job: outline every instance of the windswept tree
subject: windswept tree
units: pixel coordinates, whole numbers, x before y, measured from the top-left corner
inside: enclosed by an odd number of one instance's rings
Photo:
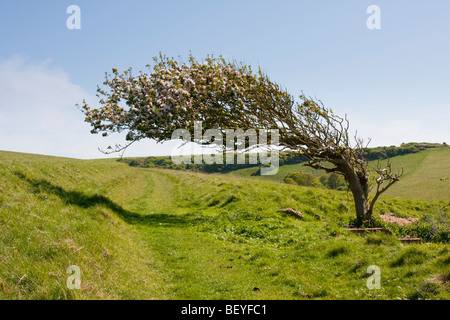
[[[356,136],[350,138],[348,118],[337,115],[320,101],[315,100],[302,94],[297,100],[278,84],[273,82],[260,69],[254,74],[251,67],[234,61],[229,63],[221,57],[217,58],[210,56],[200,62],[190,55],[187,63],[160,55],[159,59],[154,57],[154,66],[147,65],[150,72],[133,75],[131,68],[121,73],[114,67],[111,74],[106,74],[103,88],[97,88],[100,106],[92,109],[84,100],[81,109],[85,115],[85,121],[92,125],[92,133],[102,133],[105,137],[108,133],[126,131],[127,145],[123,147],[117,146],[117,152],[135,141],[146,138],[162,142],[171,139],[174,130],[182,128],[194,133],[194,121],[202,121],[203,127],[224,131],[228,129],[278,129],[280,146],[309,158],[306,165],[332,173],[343,175],[353,195],[357,219],[360,224],[372,218],[374,205],[380,195],[399,179],[402,173],[393,173],[390,164],[384,167],[379,166],[370,174],[367,160],[363,157],[364,141]],[[375,185],[376,191],[372,197],[369,190]]]

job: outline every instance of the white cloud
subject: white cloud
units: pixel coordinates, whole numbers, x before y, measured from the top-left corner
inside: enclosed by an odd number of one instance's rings
[[[445,142],[449,143],[450,139],[450,127],[448,124],[450,117],[450,107],[440,106],[435,108],[429,107],[426,112],[419,113],[417,112],[411,112],[402,116],[400,119],[391,119],[382,115],[374,116],[363,119],[359,118],[352,122],[352,128],[360,128],[357,135],[363,138],[371,138],[370,147],[381,146],[400,145],[401,143],[414,142],[424,142],[441,143]],[[432,112],[433,109],[437,112]]]
[[[107,156],[97,150],[99,146],[105,149],[109,145],[113,145],[124,142],[124,135],[117,134],[107,138],[90,134],[91,127],[84,120],[82,112],[76,108],[75,104],[80,103],[85,99],[91,103],[98,100],[94,95],[86,92],[80,86],[70,82],[68,76],[64,71],[53,66],[50,59],[36,65],[18,56],[14,56],[8,59],[0,59],[0,150],[3,150],[80,158],[92,158],[117,157],[118,153]],[[174,142],[162,145],[153,141],[142,141],[131,146],[124,156],[138,156],[169,154]]]

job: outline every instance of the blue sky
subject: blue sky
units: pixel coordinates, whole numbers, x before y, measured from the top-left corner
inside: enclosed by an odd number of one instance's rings
[[[0,9],[0,150],[6,150],[83,158],[106,157],[96,149],[124,141],[120,134],[105,138],[88,133],[90,128],[74,105],[84,98],[94,105],[96,89],[103,81],[105,72],[113,68],[143,70],[159,52],[172,56],[187,57],[190,51],[199,59],[210,53],[262,67],[274,81],[279,82],[294,94],[306,93],[321,100],[339,114],[348,114],[352,128],[363,138],[372,138],[370,146],[393,145],[411,141],[450,142],[450,1],[377,1],[350,0],[346,1],[191,1],[18,1],[1,1]],[[169,154],[175,143],[157,144],[145,140],[128,148],[126,156]],[[66,27],[67,7],[73,4],[81,8],[81,30],[70,30]],[[370,15],[365,11],[370,4],[381,8],[381,30],[369,30],[365,22]]]

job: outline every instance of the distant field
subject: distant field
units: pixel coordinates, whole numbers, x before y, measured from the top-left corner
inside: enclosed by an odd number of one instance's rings
[[[397,157],[392,159],[393,166],[398,168],[404,165],[405,173],[401,180],[385,193],[387,196],[427,200],[445,200],[450,201],[450,179],[443,181],[440,179],[450,176],[450,148],[443,148],[439,149],[431,149],[415,154]]]
[[[404,174],[400,181],[390,188],[385,194],[394,197],[425,200],[450,200],[450,179],[443,181],[440,179],[450,176],[450,147],[444,148],[429,149],[417,153],[393,157],[391,160],[394,170],[400,170],[404,166]],[[247,168],[234,171],[226,174],[242,177],[254,179],[268,180],[278,182],[282,182],[285,177],[289,172],[304,171],[320,176],[324,172],[313,169],[302,164],[280,166],[277,175],[253,176],[250,174],[256,170],[253,168]],[[378,161],[372,161],[368,164],[373,168],[376,167]]]
[[[450,299],[449,284],[450,246],[448,242],[437,242],[431,237],[439,232],[444,236],[449,233],[450,206],[445,201],[433,202],[383,197],[376,209],[375,216],[391,211],[401,217],[417,217],[421,222],[409,229],[401,229],[390,226],[394,236],[378,234],[361,237],[343,229],[354,216],[352,199],[344,192],[297,186],[222,174],[205,174],[172,170],[136,168],[113,160],[79,160],[5,152],[0,152],[0,299]],[[430,159],[446,159],[448,153],[438,150],[410,158],[412,171],[404,179],[412,179]],[[371,290],[366,286],[369,265],[378,265],[381,270],[381,289]],[[77,265],[81,271],[81,290],[67,288],[67,267]],[[409,245],[400,243],[396,238],[407,235],[431,236],[427,244]],[[304,218],[300,220],[279,212],[284,208],[294,208],[303,212]],[[436,175],[443,164],[437,164]]]

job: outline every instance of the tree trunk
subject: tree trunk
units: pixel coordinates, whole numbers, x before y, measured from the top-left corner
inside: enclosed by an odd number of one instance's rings
[[[353,196],[358,224],[362,224],[366,220],[369,208],[368,197],[368,188],[367,181],[361,181],[360,178],[346,162],[345,165],[339,164],[339,170],[343,173],[348,183]]]
[[[353,183],[349,182],[349,186],[351,191],[352,191],[358,223],[362,223],[366,220],[368,211],[368,204],[362,188],[358,180],[356,183]]]

